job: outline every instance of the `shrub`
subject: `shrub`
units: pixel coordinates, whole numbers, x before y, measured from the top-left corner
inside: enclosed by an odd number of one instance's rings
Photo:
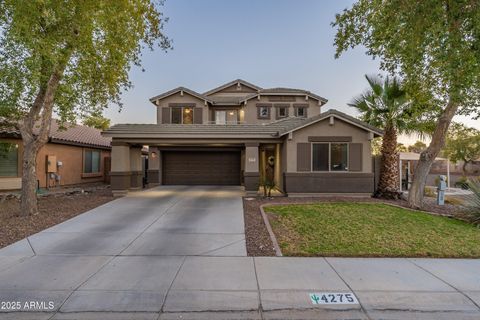
[[[462,177],[461,176],[457,182],[455,182],[455,187],[464,189],[468,189],[469,187],[469,181],[467,177],[463,176]]]
[[[471,216],[472,221],[477,224],[480,225],[480,179],[478,178],[473,178],[475,179],[471,179],[467,182],[469,190],[473,192],[466,198],[466,204],[469,210],[469,212]]]
[[[435,188],[427,186],[428,187],[425,187],[424,191],[424,195],[427,197],[436,197],[436,193]]]

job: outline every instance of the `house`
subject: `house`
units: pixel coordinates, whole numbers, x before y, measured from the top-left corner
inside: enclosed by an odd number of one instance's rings
[[[66,129],[62,129],[57,121],[53,120],[51,126],[48,142],[41,148],[37,157],[36,169],[39,188],[46,188],[60,186],[104,181],[108,182],[110,167],[110,138],[102,136],[100,130],[84,126],[64,124]],[[13,190],[22,188],[21,187],[23,144],[18,130],[10,128],[0,128],[0,190]]]
[[[149,99],[157,111],[157,124],[117,124],[102,133],[112,139],[112,160],[111,183],[113,192],[118,195],[124,194],[130,189],[140,187],[141,181],[140,147],[149,145],[149,160],[148,179],[150,183],[169,185],[243,185],[247,195],[255,195],[266,173],[267,159],[273,161],[274,181],[278,190],[289,195],[325,193],[372,193],[374,189],[374,178],[370,142],[373,138],[382,135],[382,131],[346,114],[333,110],[322,112],[323,106],[327,103],[327,99],[306,90],[286,88],[275,88],[265,89],[243,80],[238,79],[203,93],[199,93],[184,87],[179,87]]]

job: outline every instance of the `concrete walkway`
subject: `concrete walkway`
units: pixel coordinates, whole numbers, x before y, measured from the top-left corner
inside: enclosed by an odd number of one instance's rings
[[[480,319],[480,260],[322,258],[246,257],[241,190],[233,187],[160,187],[132,194],[104,205],[6,248],[0,250],[0,302],[20,302],[21,312],[13,312],[16,305],[1,304],[0,319]],[[313,305],[308,294],[321,292],[354,293],[360,304]]]

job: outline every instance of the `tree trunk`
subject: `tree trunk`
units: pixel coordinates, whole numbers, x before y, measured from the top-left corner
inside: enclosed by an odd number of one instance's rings
[[[467,175],[467,171],[466,167],[467,167],[469,161],[466,161],[464,158],[463,163],[462,169],[463,175],[465,178]]]
[[[374,197],[377,197],[391,199],[398,199],[401,195],[399,191],[398,192],[399,182],[398,164],[399,159],[397,151],[397,135],[396,128],[391,125],[387,125],[384,133],[381,151],[381,163],[379,181],[378,187]]]
[[[38,206],[36,192],[37,181],[36,168],[36,160],[38,151],[43,147],[48,140],[51,125],[53,106],[55,94],[65,67],[65,65],[61,65],[53,71],[46,86],[41,88],[30,110],[23,120],[19,125],[23,143],[24,144],[23,161],[21,208],[21,215],[26,216],[38,213]],[[33,132],[33,128],[39,120],[39,133]]]
[[[439,118],[429,146],[420,154],[420,158],[415,169],[413,182],[409,190],[408,202],[410,207],[419,209],[423,207],[423,199],[426,179],[434,160],[438,155],[445,142],[446,135],[451,122],[458,108],[458,105],[450,100],[445,109]]]
[[[37,183],[36,167],[37,149],[33,141],[24,145],[23,159],[22,186],[21,209],[21,215],[26,216],[36,214],[38,213],[38,208],[36,191]]]

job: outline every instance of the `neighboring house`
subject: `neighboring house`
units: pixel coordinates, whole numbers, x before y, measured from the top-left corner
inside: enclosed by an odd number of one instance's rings
[[[107,181],[110,168],[110,138],[103,137],[100,130],[84,126],[65,124],[66,129],[60,129],[57,121],[53,119],[48,142],[40,149],[37,159],[36,171],[39,187],[44,188],[103,181]],[[23,146],[20,133],[16,129],[0,128],[0,190],[12,190],[21,188],[22,162]]]
[[[288,194],[339,193],[370,193],[374,191],[374,179],[370,142],[373,138],[382,135],[382,131],[346,114],[334,110],[320,111],[327,100],[306,90],[283,88],[264,89],[242,80],[238,79],[201,94],[184,87],[180,87],[149,99],[157,110],[157,124],[117,124],[105,131],[104,135],[112,138],[112,163],[111,180],[112,190],[117,194],[124,194],[128,189],[139,188],[141,184],[141,172],[140,149],[144,144],[150,147],[148,178],[149,182],[167,185],[244,185],[247,195],[255,195],[265,174],[267,159],[274,157],[274,172],[276,188]]]
[[[450,162],[447,158],[437,157],[433,163],[426,180],[426,185],[431,186],[438,186],[439,175],[443,175],[447,176],[448,185],[451,187],[455,186],[457,182],[461,182],[464,177],[463,168],[464,161],[459,161],[456,163]],[[402,181],[401,186],[402,191],[408,190],[413,180],[414,172],[420,157],[420,153],[406,152],[400,152],[399,155],[400,162],[399,173]],[[467,164],[465,170],[466,168],[467,177],[476,178],[480,176],[480,159]]]

